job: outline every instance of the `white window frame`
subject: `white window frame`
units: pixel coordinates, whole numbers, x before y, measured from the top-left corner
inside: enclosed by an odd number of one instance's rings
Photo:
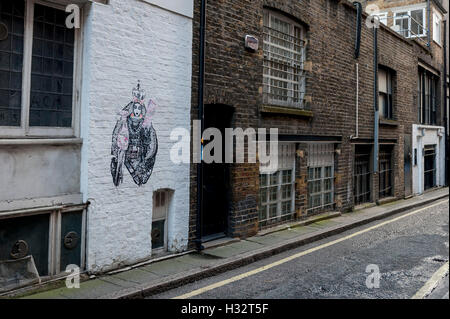
[[[24,46],[23,55],[22,82],[21,119],[21,126],[0,126],[0,138],[34,138],[38,137],[51,138],[59,138],[64,137],[71,138],[80,136],[80,102],[81,80],[82,58],[82,40],[83,16],[80,12],[80,28],[74,30],[74,62],[73,79],[72,112],[72,127],[35,127],[29,126],[30,99],[31,93],[31,77],[32,57],[33,35],[33,26],[34,10],[35,4],[46,6],[65,11],[65,6],[51,2],[39,0],[25,0]]]
[[[442,44],[442,40],[441,42],[442,36],[442,16],[440,16],[437,12],[433,12],[433,41],[440,45]]]
[[[263,27],[272,28],[271,24],[272,16],[279,20],[290,25],[291,27],[291,33],[289,36],[294,37],[294,33],[293,31],[296,26],[300,31],[300,40],[304,43],[299,53],[293,49],[278,45],[272,42],[263,43],[264,57],[267,53],[268,57],[267,60],[270,60],[273,53],[265,50],[266,45],[270,47],[286,50],[293,54],[301,54],[301,60],[295,63],[301,66],[301,71],[298,75],[299,81],[290,80],[273,76],[270,74],[263,73],[263,80],[264,94],[267,94],[267,103],[271,105],[303,109],[305,105],[306,77],[304,68],[304,64],[306,59],[306,32],[305,27],[281,14],[268,9],[264,9],[264,15],[268,13],[268,21],[269,25]],[[281,81],[287,83],[287,88],[288,92],[287,101],[270,97],[272,85],[270,83],[271,80]],[[294,93],[294,85],[298,85],[298,100],[301,102],[293,103]],[[263,69],[267,69],[264,65]],[[294,65],[294,63],[290,66]]]
[[[259,220],[260,227],[264,223],[268,223],[264,227],[282,220],[283,217],[292,216],[295,212],[295,157],[296,143],[280,143],[278,150],[278,166],[276,170],[272,170],[267,167],[260,166],[260,176],[265,175],[267,179],[267,183],[259,191],[266,191],[266,202],[261,202],[266,208],[266,218]],[[289,199],[282,199],[282,186],[285,186],[290,184],[291,188],[290,192],[291,196],[290,200],[291,204],[291,212],[283,214],[282,208],[282,204],[289,201]],[[287,183],[283,183],[283,171],[291,171],[291,180]],[[276,187],[277,187],[277,193],[276,200],[270,200],[270,189]],[[277,205],[276,216],[270,217],[270,205]],[[277,173],[277,180],[275,184],[271,184],[271,175]],[[262,209],[260,206],[258,212]]]
[[[408,28],[406,38],[418,38],[423,37],[427,35],[427,22],[426,7],[422,6],[420,7],[398,8],[397,7],[395,11],[393,11],[394,18],[393,25],[395,26],[397,21],[399,20],[408,19]],[[412,17],[411,15],[412,11],[420,11],[418,10],[422,10],[423,20],[422,28],[424,33],[420,34],[416,35],[417,34],[411,34],[412,21]],[[408,15],[399,15],[399,13],[405,13]],[[399,30],[402,31],[406,31],[404,30]]]

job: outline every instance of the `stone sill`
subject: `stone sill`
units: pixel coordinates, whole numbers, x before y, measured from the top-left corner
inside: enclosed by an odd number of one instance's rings
[[[387,119],[380,119],[380,125],[384,126],[388,126],[397,127],[399,124],[397,120]]]
[[[81,138],[0,138],[0,145],[66,145],[70,144],[81,145],[83,141]]]
[[[277,106],[271,105],[263,105],[261,108],[261,113],[280,114],[284,114],[293,115],[301,117],[312,118],[313,116],[313,112],[309,110],[286,107]]]

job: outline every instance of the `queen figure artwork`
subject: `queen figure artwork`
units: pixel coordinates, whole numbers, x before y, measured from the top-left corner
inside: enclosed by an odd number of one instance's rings
[[[111,160],[111,172],[114,185],[119,186],[123,181],[123,163],[138,186],[146,184],[152,173],[158,148],[158,144],[156,132],[152,124],[152,117],[156,108],[156,104],[150,99],[146,107],[144,102],[145,96],[145,91],[141,89],[139,80],[137,86],[132,90],[133,100],[118,113],[118,119],[112,135]]]

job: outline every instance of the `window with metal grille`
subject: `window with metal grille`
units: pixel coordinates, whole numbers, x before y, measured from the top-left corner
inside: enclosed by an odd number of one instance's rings
[[[392,173],[393,173],[392,166],[392,150],[387,147],[381,147],[379,155],[379,199],[383,198],[393,196],[393,192]]]
[[[260,191],[259,214],[259,221],[260,227],[291,219],[295,213],[295,162],[295,144],[279,144],[279,152],[278,169],[274,171],[269,171],[267,167],[261,166],[260,171]]]
[[[354,193],[354,204],[358,205],[372,201],[371,200],[371,181],[372,175],[370,162],[371,158],[371,146],[365,146],[361,145],[356,147],[355,151],[354,172],[354,185],[353,189]]]
[[[0,135],[17,136],[75,136],[75,118],[78,114],[75,110],[77,100],[74,91],[77,86],[76,73],[80,50],[79,41],[80,33],[79,29],[67,28],[65,22],[67,15],[62,5],[34,0],[17,1],[9,0],[1,0],[0,23],[6,24],[8,30],[6,39],[0,40]]]
[[[426,145],[424,148],[424,189],[426,190],[432,188],[436,186],[436,146],[434,145]]]
[[[334,207],[334,144],[311,144],[308,148],[308,205],[307,212],[312,213],[326,210]]]
[[[304,68],[305,54],[305,32],[302,26],[287,18],[280,14],[265,9],[264,14],[264,41],[263,49],[264,53],[263,94],[264,103],[274,105],[298,108],[304,108],[304,102],[306,79]]]
[[[393,86],[394,72],[386,68],[379,68],[379,97],[380,117],[386,119],[393,119]]]
[[[418,93],[418,119],[421,124],[431,125],[435,125],[436,123],[437,98],[438,78],[437,76],[419,67]]]

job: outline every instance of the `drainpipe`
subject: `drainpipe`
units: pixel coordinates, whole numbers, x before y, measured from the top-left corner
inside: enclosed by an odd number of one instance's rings
[[[204,125],[204,89],[205,67],[205,37],[206,15],[206,0],[201,0],[199,46],[199,66],[198,89],[198,120],[200,120],[200,132],[203,133]],[[197,164],[197,201],[196,224],[196,234],[195,245],[198,252],[204,249],[202,242],[202,227],[203,205],[203,141],[201,141],[200,158],[200,163]]]
[[[359,136],[359,66],[358,59],[360,55],[361,32],[362,14],[362,4],[359,2],[354,2],[353,5],[356,6],[357,10],[356,32],[355,43],[355,51],[354,56],[356,60],[355,66],[356,74],[356,115],[355,113],[356,121],[355,136],[350,136],[350,139],[357,139]]]
[[[427,0],[427,14],[428,18],[427,29],[427,47],[430,48],[431,44],[431,37],[430,33],[431,27],[431,9],[430,0]]]
[[[448,139],[448,111],[447,106],[448,108],[448,98],[447,69],[448,65],[447,64],[448,55],[447,40],[447,19],[444,22],[444,43],[443,47],[444,53],[444,70],[443,74],[444,78],[444,114],[445,136],[445,186],[448,186],[448,162],[449,158],[448,151],[449,146]]]
[[[373,60],[374,66],[373,64],[374,70],[374,102],[373,100],[374,106],[374,142],[373,159],[373,163],[374,181],[378,173],[378,155],[379,147],[378,143],[379,127],[379,116],[378,93],[378,41],[377,36],[378,38],[378,32],[377,34],[378,29],[375,24],[373,30],[374,44],[374,56]],[[376,192],[374,190],[373,196],[375,197]]]

